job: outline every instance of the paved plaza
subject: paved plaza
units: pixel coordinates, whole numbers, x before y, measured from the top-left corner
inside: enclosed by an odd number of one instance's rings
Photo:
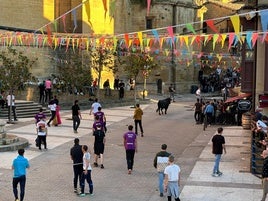
[[[251,132],[236,126],[224,127],[223,135],[225,136],[227,148],[227,154],[223,156],[220,166],[223,175],[219,177],[211,177],[214,157],[211,153],[211,138],[218,127],[212,126],[203,132],[201,125],[195,125],[191,108],[194,103],[194,97],[187,99],[180,97],[176,102],[171,104],[167,116],[160,116],[155,113],[155,103],[140,105],[144,112],[144,122],[145,138],[138,137],[138,152],[135,156],[134,170],[131,176],[127,174],[125,155],[122,136],[128,125],[133,123],[133,113],[134,109],[129,106],[103,109],[106,115],[108,123],[107,142],[104,157],[104,169],[93,168],[92,173],[94,188],[94,196],[79,197],[73,193],[72,179],[73,181],[72,162],[68,153],[73,144],[73,138],[79,137],[82,144],[87,144],[93,151],[93,141],[92,130],[93,118],[89,114],[89,110],[82,111],[82,119],[78,134],[72,133],[71,111],[61,111],[63,125],[56,127],[50,127],[47,139],[48,151],[39,151],[34,142],[36,137],[34,119],[19,119],[18,124],[6,124],[7,132],[29,140],[30,146],[26,148],[25,157],[29,159],[31,167],[28,171],[25,197],[25,201],[70,201],[83,200],[106,201],[156,201],[167,200],[167,196],[160,198],[157,189],[157,174],[152,164],[154,156],[160,149],[162,143],[168,143],[168,150],[175,155],[177,164],[181,166],[182,172],[181,201],[259,201],[262,195],[261,180],[250,173],[250,138]],[[17,155],[17,151],[0,153],[0,201],[14,200],[11,185],[12,177],[11,162]],[[185,128],[174,124],[173,132],[169,133],[170,121],[184,122]],[[179,144],[182,138],[189,139],[187,144]],[[164,133],[159,131],[159,125],[167,131]],[[197,133],[195,137],[188,137],[188,133]],[[176,135],[176,129],[180,134],[183,130],[184,135],[181,134]]]

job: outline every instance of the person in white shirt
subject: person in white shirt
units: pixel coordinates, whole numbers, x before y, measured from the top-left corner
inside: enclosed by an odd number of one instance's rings
[[[55,119],[56,114],[56,110],[57,106],[54,100],[51,100],[49,103],[48,107],[50,108],[51,113],[51,117],[47,124],[48,126],[49,128],[50,126],[50,122],[53,121],[54,117]]]
[[[42,117],[40,121],[36,124],[36,128],[38,137],[38,142],[37,144],[39,148],[40,151],[41,149],[41,145],[43,141],[44,147],[44,149],[47,149],[47,145],[46,138],[48,133],[47,129],[47,125],[45,121],[45,117]]]
[[[11,120],[11,116],[10,111],[12,110],[14,118],[14,121],[17,121],[16,110],[15,101],[15,97],[12,91],[11,93],[8,93],[10,94],[6,97],[8,106],[8,118],[10,122]]]
[[[201,95],[201,88],[200,87],[196,90],[195,95],[196,93],[196,98],[200,100],[200,102],[202,102]]]
[[[85,179],[89,185],[89,194],[92,195],[93,195],[93,183],[91,177],[91,172],[92,168],[90,164],[90,159],[91,155],[89,151],[88,152],[88,147],[87,145],[83,145],[82,147],[83,157],[83,172],[81,180],[81,193],[79,195],[80,197],[84,197],[86,195],[84,189],[85,191]]]
[[[169,162],[168,160],[169,165],[165,168],[164,172],[165,176],[164,183],[164,188],[167,193],[168,201],[171,201],[171,198],[174,197],[175,199],[175,201],[180,201],[179,196],[180,173],[181,171],[179,166],[175,164],[174,163],[174,156],[170,155],[169,158]]]
[[[101,104],[99,103],[97,97],[94,102],[91,106],[90,113],[91,116],[92,112],[95,118],[95,113],[99,112],[98,111],[98,108],[101,107]]]

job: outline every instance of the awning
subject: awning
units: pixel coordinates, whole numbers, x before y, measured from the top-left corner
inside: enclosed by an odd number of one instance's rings
[[[250,97],[251,95],[251,93],[244,93],[242,94],[241,94],[238,96],[233,97],[229,98],[225,101],[225,103],[229,103],[232,102],[246,98]]]

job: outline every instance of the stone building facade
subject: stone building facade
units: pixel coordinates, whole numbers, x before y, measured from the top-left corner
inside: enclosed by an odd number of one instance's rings
[[[167,1],[157,0],[152,1],[149,14],[147,16],[147,8],[138,3],[133,0],[118,0],[116,3],[114,18],[110,20],[108,11],[106,20],[102,19],[104,16],[103,6],[100,1],[95,0],[91,0],[91,22],[89,22],[89,17],[84,8],[80,7],[77,10],[77,27],[74,31],[74,19],[72,15],[66,15],[66,23],[65,28],[62,23],[58,23],[51,27],[52,31],[72,33],[72,32],[91,35],[93,34],[117,34],[128,33],[177,25],[194,22],[196,18],[196,7],[191,0],[179,1],[175,1],[171,0]],[[11,1],[0,0],[1,5],[0,22],[1,26],[6,28],[1,31],[15,31],[19,32],[40,30],[45,32],[47,31],[45,25],[53,21],[81,3],[81,0],[23,0],[19,1],[9,0]],[[198,51],[198,47],[181,47],[177,46],[178,51],[186,51],[188,55],[172,55],[167,58],[163,57],[160,70],[151,74],[148,78],[147,83],[149,93],[157,93],[156,83],[160,78],[164,84],[163,91],[166,91],[170,83],[175,84],[177,93],[188,93],[192,85],[197,85],[198,70],[195,66],[195,62],[185,62],[192,61],[191,51]],[[54,49],[47,47],[18,47],[22,50],[30,57],[37,57],[38,60],[32,71],[35,76],[41,80],[48,78],[53,74],[57,73],[56,65],[57,59]],[[177,26],[173,29],[175,34],[183,34],[186,28],[182,26]],[[143,80],[142,74],[137,81],[138,85],[143,85]],[[166,29],[161,29],[158,34],[166,34]],[[95,13],[102,17],[101,20],[97,21],[100,17],[94,17]],[[99,10],[94,13],[94,8]]]

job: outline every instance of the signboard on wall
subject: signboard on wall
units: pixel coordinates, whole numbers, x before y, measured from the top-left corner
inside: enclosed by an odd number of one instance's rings
[[[238,109],[242,111],[249,111],[251,109],[252,105],[251,101],[249,100],[239,100],[238,105]]]
[[[259,95],[259,103],[261,108],[268,107],[268,95]]]

